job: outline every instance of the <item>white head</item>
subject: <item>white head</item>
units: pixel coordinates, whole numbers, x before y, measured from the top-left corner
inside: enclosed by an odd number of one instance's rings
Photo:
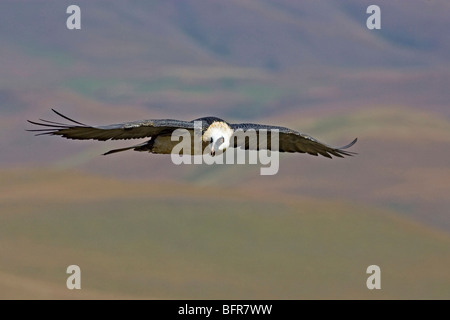
[[[203,135],[203,141],[210,143],[211,155],[213,156],[219,151],[223,152],[229,147],[231,138],[233,134],[233,130],[224,122],[218,121],[214,121],[208,128]]]

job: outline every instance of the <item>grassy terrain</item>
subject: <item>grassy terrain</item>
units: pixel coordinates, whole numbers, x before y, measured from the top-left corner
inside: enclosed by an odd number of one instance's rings
[[[365,24],[367,6],[373,3],[358,0],[307,2],[284,0],[239,2],[199,1],[127,2],[111,0],[108,6],[93,1],[79,0],[82,11],[82,30],[68,31],[64,24],[68,2],[44,1],[0,2],[1,71],[0,91],[0,298],[89,298],[228,298],[232,299],[379,298],[450,298],[449,150],[450,48],[442,30],[449,30],[450,5],[442,0],[407,7],[401,2],[384,1],[381,30],[369,31]],[[232,122],[257,122],[287,126],[308,134],[328,144],[340,146],[358,137],[359,141],[351,150],[359,153],[356,157],[332,160],[297,154],[281,155],[278,175],[260,176],[259,166],[241,165],[217,166],[174,166],[169,157],[132,152],[99,156],[110,149],[137,143],[133,141],[71,141],[53,137],[34,137],[26,120],[46,119],[61,122],[49,109],[54,108],[83,123],[101,125],[141,119],[161,118],[192,119],[212,114]],[[82,270],[82,290],[76,293],[65,288],[67,265],[78,264]],[[370,291],[365,287],[367,265],[378,264],[382,271],[382,290]]]
[[[251,195],[243,200],[246,190],[195,187],[191,185],[146,183],[127,180],[117,181],[70,171],[55,172],[44,170],[40,172],[1,172],[1,178],[0,271],[0,297],[5,298],[218,298],[275,299],[335,298],[449,298],[450,239],[447,235],[401,218],[394,212],[337,201],[328,201],[304,197]],[[82,291],[74,292],[65,289],[65,268],[71,264],[80,265],[82,272]],[[372,264],[380,265],[382,272],[382,290],[373,293],[365,287],[366,267]],[[11,185],[20,187],[20,196],[8,196]]]

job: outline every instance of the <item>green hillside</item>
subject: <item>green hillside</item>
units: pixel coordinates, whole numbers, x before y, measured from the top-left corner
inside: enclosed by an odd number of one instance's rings
[[[402,2],[382,0],[382,30],[369,30],[366,26],[368,0],[302,2],[289,0],[239,1],[133,1],[111,0],[106,3],[87,0],[76,1],[82,11],[82,30],[68,30],[65,25],[67,1],[0,1],[0,71],[0,299],[80,299],[146,298],[155,299],[324,299],[450,299],[450,221],[449,217],[450,99],[450,44],[444,31],[450,29],[450,6],[447,0],[424,1],[407,6]],[[133,145],[140,141],[76,141],[47,136],[36,137],[25,130],[33,128],[26,120],[64,121],[51,112],[51,107],[88,125],[104,125],[142,119],[192,119],[212,115],[233,122],[252,122],[278,125],[295,129],[333,146],[345,145],[357,137],[359,141],[350,149],[359,155],[343,159],[329,159],[301,154],[281,154],[278,174],[262,177],[259,165],[173,165],[170,156],[131,152],[102,156],[107,150]],[[82,270],[82,291],[74,292],[65,288],[67,265],[78,264]],[[381,266],[382,290],[371,291],[366,288],[366,268],[373,264]]]
[[[315,198],[284,196],[242,198],[248,190],[195,187],[189,184],[167,184],[159,186],[150,182],[115,181],[70,171],[40,173],[28,171],[24,173],[1,173],[1,200],[2,222],[0,226],[1,256],[0,293],[2,298],[71,298],[260,299],[359,298],[449,298],[450,239],[447,235],[401,218],[394,212],[356,205],[343,201],[328,201]],[[78,264],[82,271],[82,290],[73,293],[65,288],[65,269],[72,264]],[[366,288],[366,268],[373,264],[380,265],[382,272],[382,290],[373,293]],[[18,184],[22,193],[20,197],[7,197],[11,181]]]

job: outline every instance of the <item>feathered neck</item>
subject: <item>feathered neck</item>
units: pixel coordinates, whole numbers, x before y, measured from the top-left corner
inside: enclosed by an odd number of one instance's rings
[[[214,121],[207,129],[204,133],[203,136],[203,141],[208,142],[212,137],[214,140],[224,136],[225,140],[229,141],[234,132],[232,128],[226,123],[222,121]]]

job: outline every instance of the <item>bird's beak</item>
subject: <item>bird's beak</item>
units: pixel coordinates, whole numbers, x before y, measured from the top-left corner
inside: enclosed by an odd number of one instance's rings
[[[224,138],[222,137],[218,139],[215,143],[211,144],[211,156],[215,156],[216,150],[216,148],[219,149],[219,147],[223,144],[224,140]]]

